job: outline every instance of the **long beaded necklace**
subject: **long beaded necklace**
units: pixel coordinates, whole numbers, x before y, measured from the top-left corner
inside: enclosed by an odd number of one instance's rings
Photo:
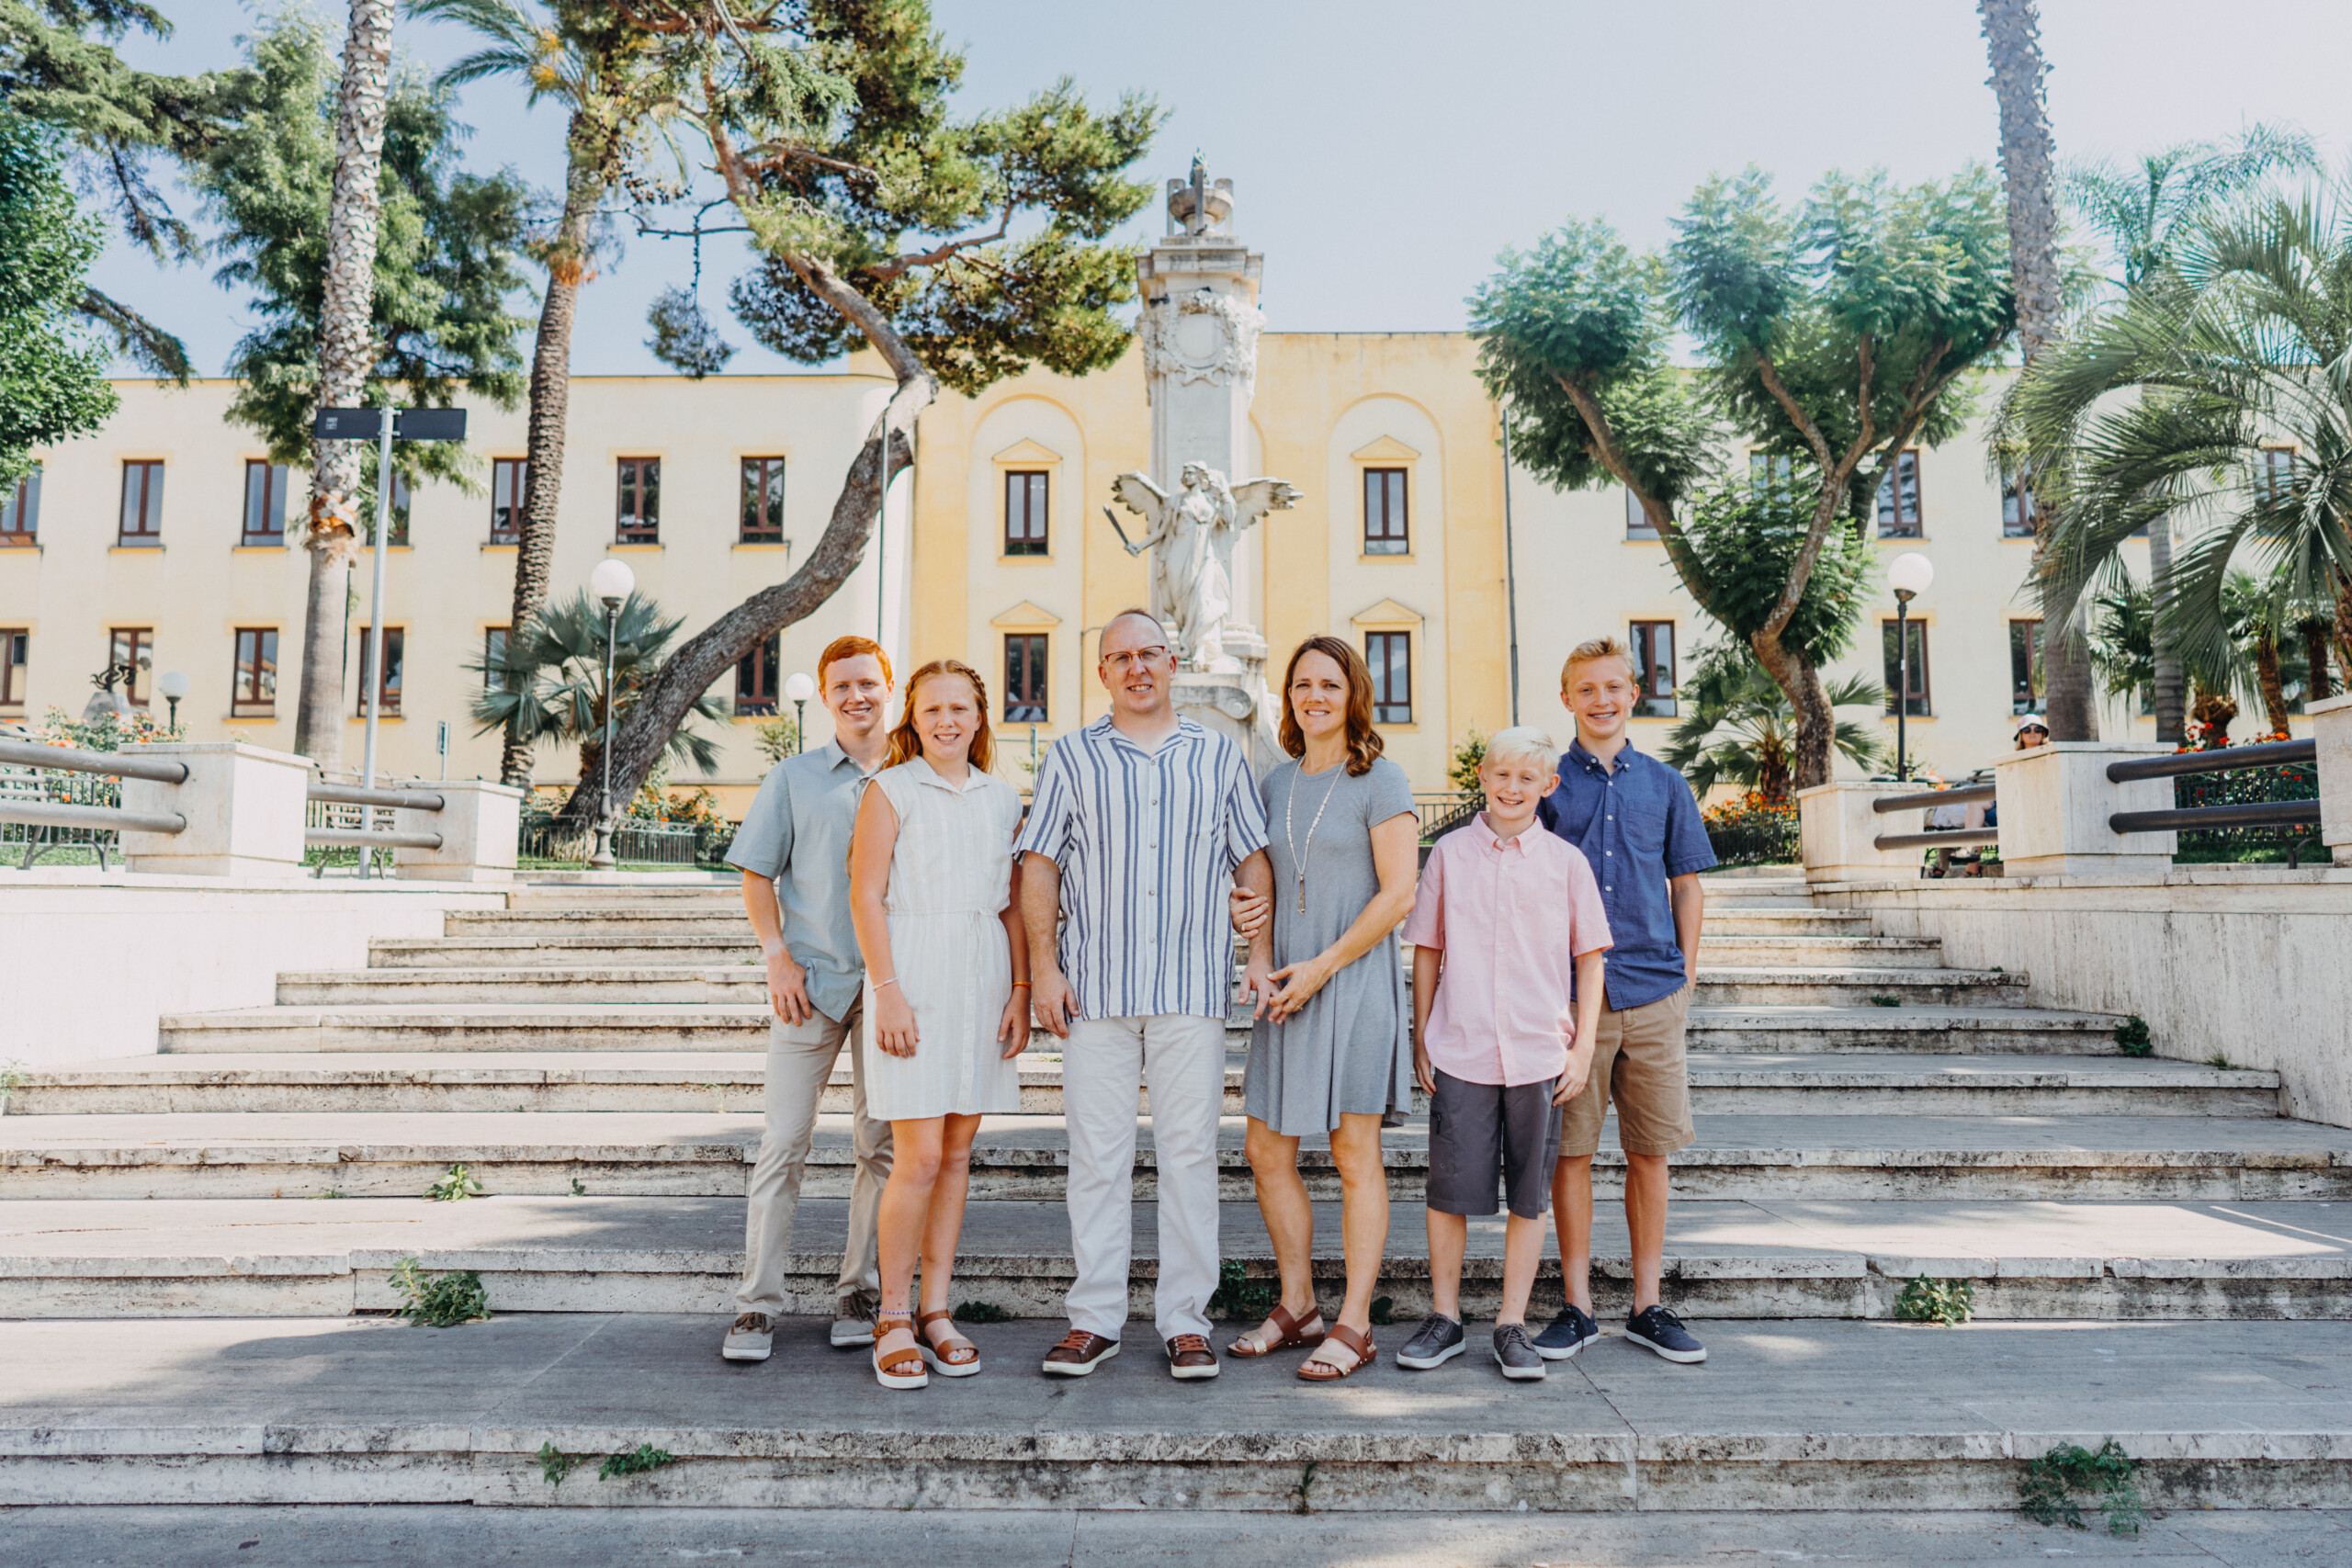
[[[1285,798],[1285,843],[1292,856],[1296,884],[1298,912],[1303,915],[1306,912],[1305,887],[1306,863],[1305,854],[1293,839],[1292,809],[1300,782],[1306,776],[1302,761]],[[1333,767],[1333,778],[1311,822],[1305,848],[1311,852],[1312,838],[1346,768],[1344,761]]]

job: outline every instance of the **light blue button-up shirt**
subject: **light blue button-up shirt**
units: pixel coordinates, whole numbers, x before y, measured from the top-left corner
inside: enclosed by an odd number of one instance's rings
[[[729,863],[775,881],[786,948],[807,973],[807,990],[814,1009],[838,1022],[856,1002],[865,975],[851,917],[847,859],[865,771],[835,743],[778,762],[765,777],[728,852]]]

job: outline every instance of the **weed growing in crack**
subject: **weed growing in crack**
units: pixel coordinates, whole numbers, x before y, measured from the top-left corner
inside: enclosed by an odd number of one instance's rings
[[[2146,1057],[2153,1054],[2152,1035],[2146,1020],[2135,1013],[2128,1016],[2124,1022],[2117,1026],[2113,1037],[2121,1054],[2134,1057]]]
[[[558,1450],[550,1441],[544,1441],[537,1454],[543,1480],[552,1488],[559,1488],[571,1472],[584,1461],[585,1456],[567,1454]]]
[[[1208,1314],[1218,1319],[1260,1322],[1269,1315],[1280,1298],[1276,1285],[1249,1280],[1244,1263],[1229,1258],[1221,1264],[1219,1283],[1207,1304]]]
[[[1894,994],[1879,993],[1871,995],[1870,998],[1872,1005],[1883,1008],[1894,1008],[1901,1006],[1901,998]]]
[[[425,1196],[433,1201],[461,1201],[481,1196],[485,1189],[464,1164],[454,1164],[442,1179],[428,1188]]]
[[[2071,1443],[2056,1446],[2041,1458],[2029,1462],[2019,1479],[2019,1512],[2043,1525],[2064,1524],[2075,1529],[2086,1528],[2075,1495],[2078,1490],[2092,1494],[2113,1536],[2135,1536],[2147,1515],[2135,1483],[2135,1463],[2111,1437],[2096,1451]]]
[[[605,1460],[598,1472],[598,1480],[609,1480],[615,1477],[650,1472],[676,1462],[673,1455],[645,1441],[630,1452],[611,1454]]]
[[[984,1324],[1010,1321],[1015,1316],[1011,1311],[989,1302],[973,1301],[956,1305],[952,1314],[953,1321],[967,1323]]]
[[[1967,1323],[1973,1315],[1973,1287],[1966,1280],[1936,1280],[1923,1274],[1908,1280],[1894,1304],[1895,1317],[1904,1321],[1940,1324],[1945,1326],[1956,1326]]]
[[[1314,1512],[1310,1498],[1310,1493],[1318,1462],[1311,1460],[1305,1462],[1301,1478],[1295,1490],[1295,1500],[1291,1510],[1296,1515],[1308,1515]]]
[[[394,1315],[407,1318],[414,1326],[447,1327],[492,1317],[483,1284],[478,1273],[470,1270],[426,1276],[415,1257],[402,1258],[390,1277],[391,1287],[407,1303],[394,1311]]]

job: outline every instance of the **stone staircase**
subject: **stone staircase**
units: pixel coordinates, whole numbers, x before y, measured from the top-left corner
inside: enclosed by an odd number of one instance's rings
[[[366,970],[281,975],[275,1007],[164,1018],[157,1054],[36,1073],[0,1118],[0,1317],[147,1321],[185,1317],[334,1317],[391,1309],[399,1263],[480,1273],[497,1314],[688,1314],[714,1344],[741,1261],[743,1181],[757,1146],[768,1008],[734,887],[520,886],[501,911],[450,914],[442,938],[378,942]],[[1969,1280],[1978,1322],[2352,1318],[2352,1235],[2329,1207],[2352,1198],[2352,1131],[2281,1118],[2275,1074],[2117,1053],[2114,1017],[2033,1006],[2031,976],[1948,968],[1933,942],[1875,935],[1866,915],[1816,907],[1798,877],[1712,876],[1690,1041],[1699,1144],[1676,1157],[1667,1296],[1694,1320],[1869,1325],[1889,1318],[1911,1278]],[[983,1126],[956,1299],[1052,1318],[1069,1280],[1057,1043],[1041,1032],[1021,1061],[1023,1112]],[[845,1062],[820,1124],[791,1274],[796,1311],[830,1309],[850,1176]],[[1427,1137],[1418,1119],[1388,1141],[1395,1217],[1383,1292],[1400,1321],[1427,1308],[1427,1267],[1419,1209]],[[1273,1273],[1240,1146],[1239,1087],[1247,1025],[1233,1030],[1222,1178],[1226,1252],[1252,1281]],[[1490,1314],[1500,1274],[1501,1225],[1474,1221],[1465,1308]],[[1623,1311],[1623,1217],[1604,1201],[1596,1243],[1602,1321]],[[1133,1294],[1144,1320],[1156,1266],[1148,1206],[1140,1213]],[[487,1196],[439,1203],[421,1194],[461,1164]],[[1318,1227],[1318,1269],[1338,1291],[1336,1202]],[[1309,1145],[1304,1162],[1318,1200],[1337,1199],[1327,1152]],[[1138,1195],[1152,1196],[1148,1125],[1136,1156]],[[1605,1189],[1622,1161],[1605,1139],[1598,1172]],[[0,1503],[12,1461],[0,1432]],[[1537,1304],[1558,1300],[1550,1264]]]

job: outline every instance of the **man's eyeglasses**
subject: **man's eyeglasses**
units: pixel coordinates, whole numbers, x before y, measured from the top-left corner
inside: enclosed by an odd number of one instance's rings
[[[1139,664],[1146,666],[1155,665],[1168,657],[1168,649],[1162,644],[1140,649],[1103,654],[1102,658],[1103,663],[1115,671],[1125,672]]]

